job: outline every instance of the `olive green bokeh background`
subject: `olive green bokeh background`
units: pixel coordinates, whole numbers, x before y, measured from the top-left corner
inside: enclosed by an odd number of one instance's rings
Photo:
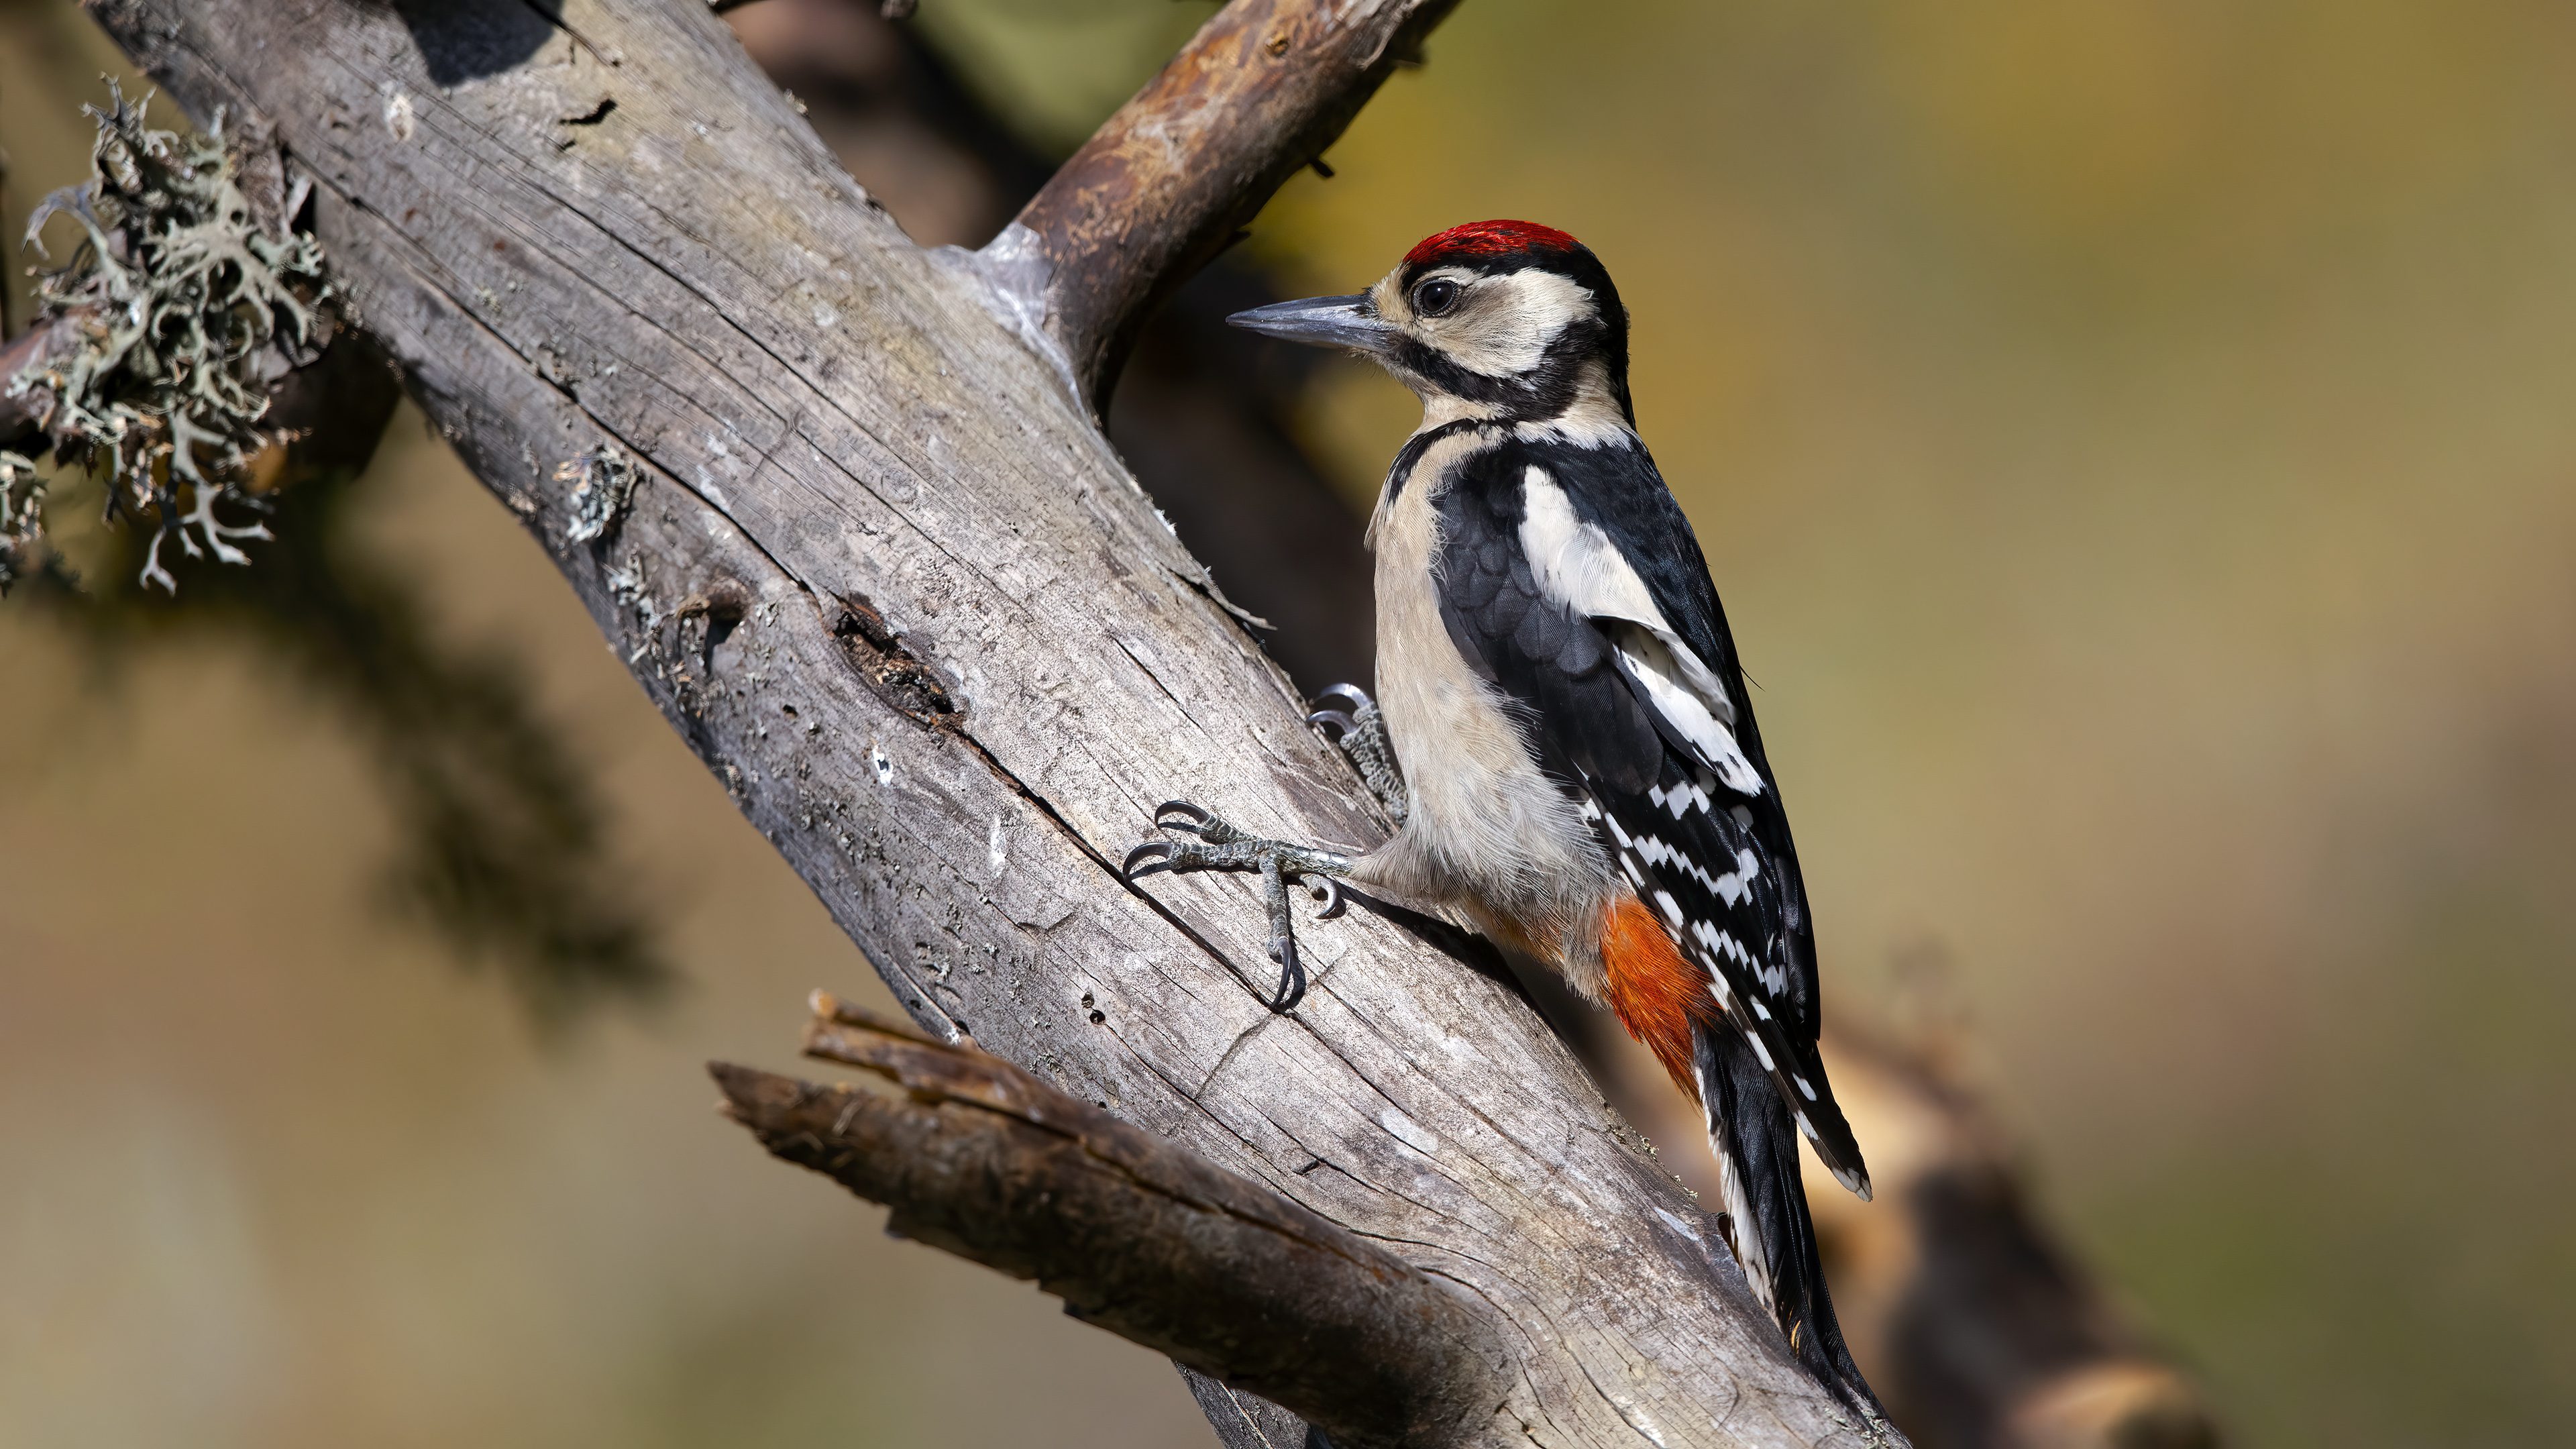
[[[1426,231],[1497,214],[1564,226],[1600,252],[1633,310],[1640,423],[1694,520],[1726,598],[1804,851],[1834,1005],[1884,1015],[1926,960],[1972,1025],[2052,1211],[2149,1326],[2202,1374],[2245,1443],[2378,1446],[2548,1443],[2576,1413],[2576,1056],[2576,11],[2537,0],[2148,0],[1571,6],[1469,0],[1338,146],[1269,208],[1250,245],[1318,293],[1358,289]],[[406,411],[369,481],[365,537],[416,573],[446,638],[508,647],[612,799],[617,857],[687,979],[659,1008],[609,1011],[548,1046],[510,997],[374,906],[384,811],[341,725],[250,652],[160,647],[98,684],[60,627],[0,605],[0,1438],[27,1444],[1204,1444],[1168,1365],[1055,1314],[1037,1293],[876,1233],[877,1214],[759,1156],[709,1112],[701,1058],[783,1062],[806,986],[857,987],[866,967],[644,703],[538,553]],[[1157,0],[925,0],[922,22],[1037,136],[1075,137],[1207,11]],[[115,59],[64,4],[0,4],[0,140],[14,164],[0,230],[80,170],[91,75]],[[1402,393],[1356,367],[1326,374],[1311,431],[1361,499],[1411,419]]]

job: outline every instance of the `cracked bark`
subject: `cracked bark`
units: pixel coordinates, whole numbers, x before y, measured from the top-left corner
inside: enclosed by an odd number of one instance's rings
[[[1205,82],[1147,94],[1103,136],[1168,136],[1172,167],[1123,167],[1127,190],[1091,188],[979,254],[915,249],[855,185],[700,2],[572,0],[557,19],[517,0],[396,8],[354,0],[94,0],[92,12],[201,121],[219,104],[267,121],[315,187],[314,222],[361,316],[430,418],[549,553],[647,693],[937,1038],[965,1034],[1052,1084],[1393,1252],[1458,1293],[1495,1331],[1517,1372],[1470,1443],[1858,1444],[1863,1438],[1795,1366],[1696,1204],[1635,1142],[1518,991],[1364,911],[1303,933],[1314,990],[1274,1022],[1261,912],[1243,880],[1198,877],[1133,888],[1111,868],[1162,799],[1185,794],[1263,833],[1364,845],[1385,828],[1347,767],[1301,721],[1301,703],[1140,494],[1090,416],[1133,313],[1314,152],[1443,5],[1237,3],[1177,67]],[[604,537],[574,542],[559,464],[612,442],[637,460],[642,482]],[[885,688],[889,671],[936,683],[953,711],[907,710]],[[877,623],[840,633],[850,600]]]

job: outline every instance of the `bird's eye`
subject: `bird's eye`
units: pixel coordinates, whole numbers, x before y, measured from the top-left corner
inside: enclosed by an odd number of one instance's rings
[[[1417,313],[1424,316],[1438,316],[1449,310],[1455,304],[1461,289],[1456,282],[1446,279],[1434,279],[1422,283],[1414,290],[1412,300]]]

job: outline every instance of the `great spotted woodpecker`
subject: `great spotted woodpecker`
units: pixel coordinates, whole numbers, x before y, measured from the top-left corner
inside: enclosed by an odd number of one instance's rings
[[[1525,222],[1495,221],[1457,227],[1424,240],[1367,293],[1268,305],[1229,319],[1258,333],[1365,353],[1420,395],[1425,417],[1390,467],[1368,534],[1375,559],[1379,701],[1344,686],[1352,710],[1322,712],[1401,827],[1383,846],[1356,856],[1255,838],[1182,801],[1165,805],[1156,823],[1187,838],[1148,841],[1128,857],[1128,870],[1260,870],[1269,890],[1273,957],[1296,975],[1285,883],[1330,890],[1334,876],[1457,913],[1498,943],[1557,968],[1581,995],[1606,1006],[1705,1110],[1737,1258],[1803,1364],[1842,1401],[1872,1420],[1881,1412],[1847,1351],[1827,1295],[1800,1175],[1799,1134],[1845,1187],[1868,1198],[1868,1172],[1818,1059],[1819,998],[1812,929],[1788,823],[1759,739],[1731,637],[1694,534],[1636,432],[1627,378],[1628,317],[1603,264],[1571,235]]]

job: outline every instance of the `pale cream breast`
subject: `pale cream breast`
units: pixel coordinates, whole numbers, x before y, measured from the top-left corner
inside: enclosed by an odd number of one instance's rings
[[[1436,563],[1441,540],[1438,500],[1459,460],[1490,442],[1479,430],[1467,430],[1430,445],[1398,494],[1382,500],[1370,527],[1377,597],[1379,706],[1409,789],[1409,820],[1396,836],[1358,863],[1360,880],[1465,912],[1487,933],[1551,959],[1580,991],[1597,997],[1601,985],[1596,930],[1602,911],[1619,887],[1615,871],[1573,802],[1534,763],[1495,686],[1476,674],[1454,644],[1441,613]]]

